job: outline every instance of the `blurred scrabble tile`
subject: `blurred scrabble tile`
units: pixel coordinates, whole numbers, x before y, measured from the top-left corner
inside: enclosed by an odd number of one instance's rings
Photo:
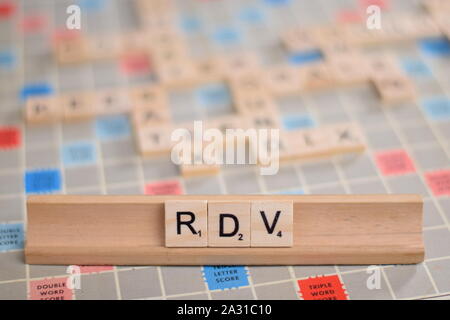
[[[204,154],[202,155],[193,155],[193,161],[189,164],[181,164],[180,169],[181,175],[186,178],[200,176],[217,175],[220,171],[220,165],[216,162],[214,158]],[[200,161],[196,163],[196,158],[200,160]]]
[[[175,15],[171,12],[163,12],[165,13],[147,15],[143,16],[142,23],[145,29],[151,32],[155,32],[172,30],[175,31],[175,25],[174,21],[175,19]]]
[[[218,58],[219,67],[223,70],[225,77],[235,77],[240,75],[244,73],[251,73],[260,68],[261,62],[258,56],[254,53],[246,52],[241,52],[243,53],[231,54],[224,56]]]
[[[416,91],[414,86],[412,82],[408,77],[401,75],[391,75],[393,76],[380,77],[373,80],[375,87],[381,98],[382,102],[388,104],[392,104],[411,101],[414,101],[416,97]]]
[[[264,112],[260,112],[250,113],[245,116],[244,120],[246,124],[245,127],[254,129],[281,128],[281,123],[278,112],[275,108],[271,110],[264,110]]]
[[[252,201],[251,206],[251,247],[293,247],[293,205],[292,201]]]
[[[181,41],[175,40],[172,43],[172,40],[166,40],[169,42],[159,45],[157,45],[154,43],[151,44],[151,52],[152,60],[154,60],[157,65],[174,63],[172,62],[176,61],[183,61],[190,60],[189,57],[186,45]]]
[[[396,16],[394,21],[396,29],[401,29],[406,35],[407,39],[416,39],[438,37],[440,36],[440,31],[438,25],[433,18],[427,15],[421,14],[401,14]]]
[[[316,44],[319,49],[324,45],[328,45],[332,43],[336,44],[337,43],[345,44],[346,42],[345,29],[345,25],[339,24],[329,24],[323,25],[313,27],[308,30],[308,32]]]
[[[371,56],[366,55],[364,58],[368,69],[370,79],[384,78],[394,75],[400,75],[403,73],[399,65],[396,60],[392,55],[382,54],[377,54],[375,55],[369,55]]]
[[[450,13],[450,8],[448,11],[444,11],[438,12],[437,13],[433,15],[433,19],[440,29],[442,34],[450,41],[450,19],[449,21],[448,16]]]
[[[251,114],[270,112],[276,109],[276,104],[274,100],[270,95],[266,94],[262,94],[256,93],[258,94],[242,94],[234,98],[234,107],[238,113],[246,115],[253,115]]]
[[[221,201],[208,201],[208,247],[250,247],[251,228],[251,211],[250,202],[245,202],[231,201],[227,202]]]
[[[131,88],[129,91],[131,103],[134,109],[149,108],[168,108],[168,101],[167,94],[164,88],[160,86],[156,85],[145,85],[147,86],[142,86]]]
[[[320,62],[313,64],[304,66],[300,70],[300,76],[302,80],[303,85],[302,90],[306,92],[309,91],[313,91],[322,89],[326,89],[334,86],[336,82],[330,70],[329,66],[325,63]]]
[[[383,28],[379,30],[377,29],[368,29],[365,24],[352,24],[347,27],[346,36],[346,40],[350,45],[357,46],[367,46],[383,44],[388,39],[389,35]]]
[[[224,74],[220,64],[218,60],[214,58],[212,58],[199,61],[194,63],[196,71],[198,83],[202,84],[206,83],[217,82],[223,80]]]
[[[217,129],[224,134],[225,134],[227,129],[235,129],[242,128],[242,120],[240,116],[233,114],[234,115],[230,115],[218,117],[212,119],[208,119],[205,123],[205,129],[213,128]]]
[[[331,148],[331,141],[329,132],[319,127],[317,128],[303,129],[286,132],[286,138],[289,148],[290,157],[294,159],[316,159],[326,157],[332,155]]]
[[[169,63],[161,64],[157,66],[157,75],[162,85],[168,87],[186,87],[191,86],[196,83],[197,75],[195,67],[191,60],[186,60],[182,59],[180,60],[174,60]]]
[[[305,28],[295,28],[288,30],[282,34],[281,39],[283,44],[289,52],[301,52],[314,50],[318,48],[318,44],[311,32],[312,31]]]
[[[138,11],[141,15],[142,17],[146,17],[147,15],[156,14],[154,13],[163,14],[167,12],[171,12],[175,10],[173,1],[161,0],[139,0],[136,2]]]
[[[121,41],[120,37],[112,35],[101,35],[103,36],[91,37],[86,38],[86,45],[88,49],[90,59],[95,60],[113,59],[121,54],[124,48]]]
[[[208,243],[208,226],[207,222],[208,218],[207,207],[207,200],[169,200],[165,202],[165,243],[166,247],[207,247]]]
[[[426,1],[422,1],[422,4],[427,11],[431,14],[435,14],[441,12],[450,12],[450,3],[446,0],[424,0]]]
[[[236,97],[258,94],[266,94],[266,88],[263,77],[262,73],[255,71],[249,72],[243,72],[239,74],[230,77],[228,80],[232,93]]]
[[[339,57],[344,57],[349,55],[360,54],[360,49],[350,44],[346,41],[332,40],[331,41],[323,43],[321,43],[320,48],[321,51],[325,58],[334,57],[341,56]]]
[[[249,155],[262,170],[270,170],[275,162],[286,163],[295,160],[295,153],[293,149],[291,149],[283,131],[275,128],[266,134],[268,135],[259,135],[256,139],[252,136],[247,137],[250,154]]]
[[[147,37],[146,40],[150,46],[154,50],[158,50],[158,48],[178,47],[180,49],[186,49],[186,45],[183,40],[181,36],[177,33],[171,30],[161,30],[159,31],[148,31],[145,33]]]
[[[52,123],[57,121],[61,119],[62,113],[60,108],[55,97],[49,96],[40,97],[39,96],[27,98],[25,116],[27,123],[31,124],[48,123]]]
[[[94,95],[93,102],[97,109],[97,114],[104,115],[110,114],[125,113],[129,112],[132,108],[131,101],[128,95],[126,90],[122,89],[109,89],[105,90],[101,90],[97,91]]]
[[[91,53],[87,44],[86,39],[80,36],[76,36],[78,37],[73,37],[62,39],[55,41],[54,46],[54,52],[57,63],[64,64],[80,63],[90,59]]]
[[[225,148],[229,145],[233,148],[239,137],[233,134],[238,130],[244,129],[245,120],[243,121],[242,117],[238,115],[234,114],[232,115],[222,116],[217,118],[209,119],[205,122],[204,129],[211,129],[218,130],[222,135],[223,147]]]
[[[276,96],[282,96],[299,93],[302,86],[302,78],[300,74],[299,68],[294,67],[286,65],[280,65],[266,69],[264,80],[265,80],[265,85],[267,89],[272,94]]]
[[[147,34],[139,31],[126,31],[116,36],[117,37],[121,47],[120,52],[123,53],[127,52],[144,51],[149,49],[149,45],[146,40],[147,40]]]
[[[60,96],[57,103],[61,106],[63,114],[64,121],[68,121],[81,120],[91,118],[97,115],[97,106],[95,102],[93,93],[89,92],[77,92],[79,93],[68,94],[64,94]]]
[[[369,69],[365,61],[361,55],[354,53],[356,54],[340,55],[342,54],[334,55],[329,55],[327,59],[327,63],[331,74],[333,79],[339,84],[345,85],[362,83],[369,80]]]
[[[340,124],[328,126],[323,129],[327,131],[330,138],[330,144],[331,152],[337,154],[341,153],[358,152],[362,152],[366,149],[366,144],[365,139],[360,126],[355,123],[343,123],[345,124]]]
[[[140,108],[132,110],[132,120],[135,127],[145,127],[164,124],[165,123],[171,123],[171,116],[170,112],[168,108],[160,107],[161,108],[153,107],[147,107],[145,108]]]
[[[160,125],[158,126],[138,127],[136,131],[136,140],[138,149],[141,155],[158,155],[171,153],[170,152],[173,144],[171,140],[172,127],[165,125]]]
[[[219,165],[197,164],[192,164],[188,165],[188,164],[184,165],[184,164],[180,166],[180,169],[181,175],[185,178],[197,177],[202,176],[208,176],[215,175],[219,174],[220,170],[220,166]]]

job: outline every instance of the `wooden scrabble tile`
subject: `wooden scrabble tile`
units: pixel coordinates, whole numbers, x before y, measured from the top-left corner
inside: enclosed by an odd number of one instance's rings
[[[120,49],[120,53],[131,52],[139,52],[149,50],[150,45],[147,41],[147,34],[143,33],[139,31],[129,31],[122,33],[118,36],[120,43],[121,48]]]
[[[205,121],[204,129],[215,129],[220,131],[223,136],[223,145],[225,149],[229,145],[234,148],[236,141],[238,140],[236,135],[231,134],[227,135],[227,131],[230,133],[229,129],[230,130],[237,130],[244,129],[245,122],[242,117],[236,114],[231,115],[223,116],[211,119]]]
[[[330,147],[333,153],[339,154],[340,153],[358,152],[362,152],[366,149],[366,144],[364,136],[360,127],[355,123],[346,123],[342,124],[332,125],[324,128],[328,133],[330,140]]]
[[[335,55],[329,55],[327,59],[327,63],[332,77],[336,82],[338,84],[346,85],[363,83],[369,80],[369,69],[365,61],[361,55],[355,53],[353,54],[343,55],[339,54]]]
[[[242,52],[244,53],[233,54],[218,58],[219,65],[221,69],[226,77],[235,77],[245,73],[247,74],[259,69],[261,64],[259,57],[254,53],[246,52]]]
[[[298,94],[302,86],[302,78],[300,74],[299,68],[294,67],[286,65],[280,65],[266,69],[264,78],[265,82],[265,86],[270,93],[277,96],[284,96],[292,94]]]
[[[284,163],[294,161],[292,160],[297,160],[299,152],[300,151],[295,149],[298,144],[296,141],[292,141],[291,142],[292,138],[289,134],[289,133],[284,130],[280,129],[279,140],[279,146],[278,151],[279,153],[278,158],[279,156],[279,161]]]
[[[434,20],[433,18],[427,15],[419,14],[402,14],[396,16],[392,23],[393,25],[392,27],[398,30],[404,34],[404,38],[412,40],[417,39],[423,38],[436,37],[440,36],[440,32],[438,24]]]
[[[230,86],[233,96],[238,97],[242,95],[255,94],[262,94],[266,93],[266,88],[262,73],[254,70],[249,72],[242,72],[239,74],[229,77],[228,82]]]
[[[208,223],[207,200],[169,200],[165,202],[165,239],[166,247],[207,247],[208,243]]]
[[[154,85],[150,85],[146,86],[141,86],[129,89],[131,103],[134,109],[149,108],[168,108],[168,99],[167,94],[164,88],[160,86]]]
[[[158,14],[146,15],[144,19],[142,19],[144,27],[146,30],[151,32],[158,31],[175,31],[174,14],[169,13],[166,13],[162,14]]]
[[[279,115],[276,109],[264,109],[263,112],[256,112],[247,114],[244,119],[246,128],[259,129],[265,129],[280,128],[281,126]]]
[[[316,26],[311,28],[307,31],[316,44],[317,44],[318,48],[323,48],[323,46],[328,46],[333,43],[336,46],[337,43],[342,44],[342,45],[346,43],[346,26],[341,24],[331,24],[327,25]]]
[[[293,201],[252,201],[251,206],[251,247],[293,247]]]
[[[261,169],[269,169],[274,163],[274,161],[283,162],[288,162],[294,159],[284,136],[283,130],[277,130],[268,132],[268,135],[260,135],[254,139],[253,135],[248,137],[248,144],[251,157],[254,159]]]
[[[251,223],[250,202],[228,201],[230,202],[218,201],[208,201],[208,247],[250,247],[251,241]]]
[[[97,109],[97,114],[104,115],[121,113],[125,113],[129,112],[132,108],[131,101],[128,94],[126,90],[116,89],[109,89],[105,90],[101,90],[95,93],[93,100],[93,102]]]
[[[176,63],[178,61],[189,61],[190,59],[187,50],[186,45],[181,41],[170,42],[172,40],[167,40],[168,42],[162,45],[156,46],[156,44],[152,44],[151,55],[153,60],[157,66]]]
[[[286,133],[286,139],[288,143],[289,149],[290,147],[289,154],[292,159],[313,159],[327,157],[333,154],[331,147],[331,142],[329,132],[328,132],[322,128],[312,128],[310,129],[305,129],[290,131]]]
[[[224,76],[223,70],[221,68],[220,64],[217,59],[212,58],[199,61],[194,63],[197,75],[197,79],[198,83],[202,84],[206,83],[217,82],[223,80]]]
[[[301,68],[300,71],[300,75],[302,79],[303,86],[302,90],[306,92],[307,91],[311,91],[329,88],[337,84],[330,70],[328,65],[325,63],[320,62],[320,63],[311,64]]]
[[[122,52],[124,48],[121,41],[120,37],[109,35],[102,35],[104,36],[91,37],[87,38],[87,42],[86,46],[87,46],[90,57],[90,59],[95,60],[112,59],[118,57]]]
[[[161,84],[167,87],[184,87],[191,86],[196,83],[198,77],[196,71],[195,67],[192,61],[187,59],[186,60],[175,60],[169,63],[158,65],[157,70],[157,75],[161,82]]]
[[[382,54],[375,54],[377,55],[366,56],[364,57],[366,64],[368,68],[369,76],[372,79],[382,78],[389,77],[393,75],[399,75],[404,74],[396,60],[392,55]]]
[[[157,155],[166,154],[170,153],[173,144],[171,140],[172,127],[165,125],[158,125],[160,126],[137,127],[136,132],[136,140],[138,149],[141,155]]]
[[[332,41],[325,43],[321,44],[320,49],[325,58],[329,58],[331,56],[341,56],[352,55],[358,53],[360,53],[358,49],[354,46],[347,43],[348,42],[336,41]]]
[[[191,177],[200,176],[217,175],[220,171],[220,165],[214,161],[214,159],[205,155],[202,156],[198,155],[197,158],[201,158],[202,163],[196,163],[195,161],[196,155],[193,155],[194,158],[192,164],[184,164],[180,165],[180,171],[182,176],[186,178]],[[213,160],[210,161],[209,162],[208,158]]]
[[[189,165],[181,165],[180,168],[181,175],[185,178],[197,177],[204,176],[210,176],[219,174],[220,170],[220,166],[218,165],[196,164],[191,164]]]
[[[314,38],[310,30],[303,28],[295,28],[286,31],[282,36],[281,40],[286,49],[291,52],[298,52],[315,50],[318,46],[317,42]]]
[[[382,102],[388,104],[392,104],[411,101],[415,101],[416,94],[414,86],[411,80],[405,76],[399,75],[394,75],[392,76],[380,77],[373,80],[375,86],[381,98]]]
[[[388,38],[388,34],[384,28],[384,22],[382,30],[374,29],[368,29],[365,24],[352,24],[347,27],[346,34],[346,40],[350,45],[355,46],[367,46],[383,44]]]
[[[169,108],[159,107],[160,108],[154,107],[147,107],[145,108],[137,108],[132,111],[132,119],[134,126],[139,127],[145,127],[155,125],[160,125],[166,123],[171,123],[171,116]]]
[[[427,1],[422,1],[422,4],[427,11],[432,15],[437,14],[441,12],[450,12],[450,3],[446,0],[425,0]]]
[[[439,28],[442,34],[448,39],[450,39],[450,19],[449,21],[448,16],[450,13],[450,9],[448,11],[443,10],[435,13],[431,16],[436,24]],[[449,8],[450,8],[450,4],[449,3]]]
[[[240,95],[234,99],[234,107],[238,113],[246,115],[251,115],[257,113],[266,112],[270,112],[276,109],[276,104],[273,98],[266,93],[262,94],[259,93],[255,94],[244,94]]]
[[[159,30],[161,31],[146,32],[147,36],[147,40],[150,44],[150,46],[153,50],[157,50],[160,48],[177,47],[177,49],[186,49],[186,45],[178,33],[174,32],[171,30]]]
[[[61,119],[61,110],[56,102],[55,97],[32,97],[27,99],[25,116],[27,123],[33,124],[44,123],[52,123],[57,121]]]
[[[97,106],[94,102],[94,95],[90,92],[80,92],[78,93],[61,95],[58,102],[62,109],[64,121],[68,121],[81,120],[90,118],[94,117],[97,113]]]
[[[238,115],[232,114],[234,115],[228,115],[215,118],[211,119],[208,119],[205,123],[205,129],[213,128],[217,129],[224,134],[225,134],[227,129],[235,129],[242,128],[243,124],[242,123],[242,119]]]
[[[90,58],[90,53],[88,50],[86,39],[80,36],[65,39],[61,39],[56,42],[55,45],[54,51],[57,62],[61,64],[65,64],[80,63],[85,61]]]

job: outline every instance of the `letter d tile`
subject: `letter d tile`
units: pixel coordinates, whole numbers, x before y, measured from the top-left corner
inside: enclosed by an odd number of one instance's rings
[[[250,202],[224,201],[210,201],[208,204],[208,247],[250,247]]]

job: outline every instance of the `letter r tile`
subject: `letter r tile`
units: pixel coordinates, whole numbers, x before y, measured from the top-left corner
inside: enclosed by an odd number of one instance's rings
[[[292,201],[277,201],[253,201],[251,208],[251,247],[293,247],[293,205]]]
[[[172,200],[165,202],[165,231],[166,247],[207,247],[208,240],[207,207],[207,200]]]
[[[250,247],[250,202],[226,201],[208,201],[208,247]]]

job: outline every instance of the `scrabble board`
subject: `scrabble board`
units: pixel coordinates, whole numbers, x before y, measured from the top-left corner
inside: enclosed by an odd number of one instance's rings
[[[218,174],[208,176],[182,177],[179,168],[163,156],[142,157],[136,148],[129,116],[123,114],[105,115],[74,122],[60,122],[38,125],[25,124],[23,116],[25,101],[30,97],[131,87],[157,82],[151,61],[131,55],[72,64],[61,64],[56,61],[52,49],[55,42],[64,37],[68,6],[75,2],[82,9],[81,34],[99,38],[142,30],[139,12],[133,0],[50,0],[22,1],[0,0],[0,299],[449,299],[450,293],[450,42],[444,35],[363,47],[371,55],[390,54],[417,91],[414,100],[387,106],[383,104],[374,88],[366,83],[343,86],[332,86],[319,90],[277,98],[276,102],[284,128],[306,129],[352,121],[359,124],[367,141],[363,154],[347,154],[319,160],[282,164],[278,173],[272,176],[261,176],[256,166],[224,165]],[[43,193],[72,194],[339,194],[366,193],[418,193],[424,196],[424,238],[426,250],[425,262],[417,265],[355,266],[256,266],[150,267],[82,266],[78,267],[26,265],[23,261],[23,248],[26,237],[26,195]],[[185,39],[192,57],[203,58],[216,54],[225,55],[250,51],[260,58],[264,67],[285,63],[305,67],[324,58],[319,52],[294,52],[287,50],[279,40],[289,29],[317,25],[357,23],[365,20],[367,5],[378,5],[386,17],[404,14],[426,14],[423,4],[416,0],[317,0],[175,0],[175,27]],[[169,103],[174,123],[211,119],[232,113],[231,95],[218,83],[209,83],[193,88],[172,88],[169,93]],[[67,287],[67,279],[73,275],[73,269],[80,272],[80,289]]]

